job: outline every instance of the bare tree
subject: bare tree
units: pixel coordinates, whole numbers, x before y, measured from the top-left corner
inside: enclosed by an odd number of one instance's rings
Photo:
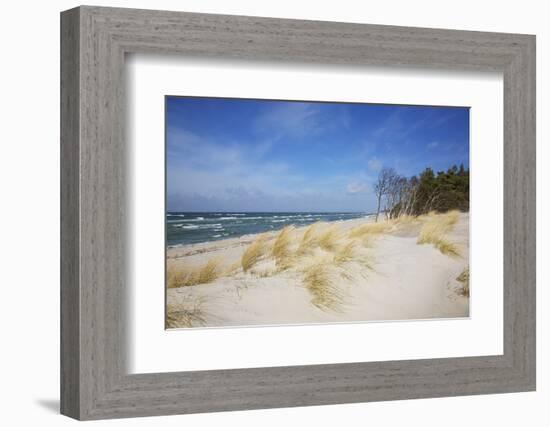
[[[418,190],[418,183],[414,177],[406,181],[406,183],[400,206],[399,212],[396,213],[396,217],[403,215],[412,215],[414,211],[414,207],[416,203],[416,199]]]
[[[387,217],[392,218],[399,216],[402,208],[403,202],[406,196],[406,187],[408,182],[406,178],[397,174],[390,177],[388,189],[386,197],[386,213]]]
[[[396,179],[397,175],[394,169],[385,167],[380,170],[377,181],[374,187],[374,191],[377,198],[377,206],[376,223],[378,220],[381,207],[382,198],[387,196],[392,186]]]

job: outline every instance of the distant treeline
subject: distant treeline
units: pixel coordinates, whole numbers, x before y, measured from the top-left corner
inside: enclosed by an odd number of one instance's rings
[[[454,165],[446,171],[440,171],[436,174],[431,168],[427,168],[417,176],[413,176],[409,178],[398,175],[393,168],[384,168],[380,171],[378,179],[374,189],[377,197],[378,206],[377,211],[377,219],[381,210],[385,211],[387,216],[394,218],[403,215],[421,215],[431,211],[444,212],[455,209],[462,211],[469,211],[469,172],[462,164],[458,166]]]

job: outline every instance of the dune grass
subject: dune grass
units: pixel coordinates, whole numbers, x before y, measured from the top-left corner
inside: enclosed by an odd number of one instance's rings
[[[302,237],[302,241],[308,242],[314,239],[316,232],[316,230],[324,223],[317,221],[307,227]]]
[[[334,255],[333,260],[335,264],[339,266],[346,263],[356,260],[358,258],[357,249],[357,241],[351,240],[344,245],[339,248]]]
[[[461,291],[460,293],[464,296],[468,297],[470,296],[469,277],[470,279],[469,266],[467,266],[456,279],[457,281],[461,283],[462,287]]]
[[[451,211],[445,214],[429,214],[421,220],[425,221],[421,229],[417,240],[417,244],[433,244],[439,251],[445,255],[457,257],[461,255],[457,245],[449,240],[446,236],[447,233],[451,231],[454,226],[458,221],[459,217],[459,211]]]
[[[460,217],[460,212],[457,210],[452,210],[440,215],[441,221],[449,227],[451,228],[455,225],[456,225]]]
[[[347,237],[349,239],[354,239],[358,241],[365,247],[372,247],[374,242],[376,238],[392,230],[393,228],[393,221],[382,221],[384,222],[362,224],[353,228],[348,232]]]
[[[275,258],[277,266],[284,269],[290,267],[291,263],[292,254],[290,248],[293,241],[295,227],[292,224],[283,228],[276,238],[272,248],[271,255]]]
[[[363,267],[373,268],[371,262],[359,252],[360,244],[372,234],[379,234],[390,227],[385,223],[367,224],[354,233],[357,239],[343,233],[339,224],[330,224],[318,222],[307,227],[300,238],[293,225],[285,227],[276,235],[272,246],[269,245],[269,237],[266,233],[258,236],[244,251],[239,261],[229,266],[223,266],[220,258],[212,258],[204,265],[197,267],[169,267],[168,272],[168,287],[189,286],[212,282],[220,277],[232,276],[241,270],[262,278],[268,277],[290,269],[300,274],[303,282],[312,295],[312,304],[324,310],[336,310],[342,299],[337,283],[338,272],[345,277],[350,275],[343,266],[348,263],[354,262]],[[259,265],[260,261],[273,259],[277,268]],[[292,249],[299,238],[297,251]],[[191,318],[196,310],[186,316]]]
[[[323,249],[332,252],[336,250],[339,246],[343,237],[339,224],[335,224],[330,226],[325,230],[319,234],[318,241],[318,245]]]
[[[439,228],[428,225],[423,227],[417,241],[418,244],[433,244],[439,251],[445,255],[454,256],[459,256],[461,255],[456,244],[447,239]]]
[[[172,265],[167,268],[166,275],[167,288],[175,288],[185,286],[189,283],[189,277],[190,273],[189,269],[177,268]]]
[[[220,275],[220,267],[222,263],[220,258],[212,258],[202,267],[198,270],[197,275],[196,283],[199,284],[208,283],[212,282],[217,279]]]
[[[212,282],[220,277],[232,276],[241,271],[264,279],[288,270],[292,275],[296,275],[311,295],[311,303],[322,311],[339,311],[344,301],[345,292],[342,286],[342,278],[351,281],[359,275],[365,277],[366,269],[374,270],[371,251],[365,249],[378,237],[410,225],[421,227],[416,244],[432,244],[443,254],[451,256],[461,256],[457,245],[448,239],[447,235],[459,221],[459,211],[454,211],[444,214],[432,213],[418,217],[402,217],[384,222],[363,224],[344,232],[339,224],[313,223],[302,232],[291,225],[285,227],[275,235],[267,233],[260,235],[244,249],[240,260],[226,267],[220,258],[212,258],[203,266],[175,268],[172,264],[167,271],[167,287],[180,287]],[[167,325],[200,325],[204,320],[202,305],[198,303],[170,309],[167,318]],[[466,268],[457,279],[463,286],[463,295],[469,295],[469,272]]]
[[[245,273],[251,268],[264,256],[267,251],[267,235],[260,235],[250,244],[243,254],[241,258],[241,265]]]
[[[307,227],[303,235],[298,247],[297,254],[302,255],[310,251],[317,244],[318,240],[318,233],[323,223],[319,222],[315,222]]]
[[[267,269],[259,270],[250,270],[251,274],[252,274],[258,277],[263,278],[271,277],[280,272],[280,269],[266,268]]]
[[[203,266],[197,267],[190,267],[186,266],[178,267],[172,265],[167,270],[167,288],[173,288],[187,286],[192,286],[200,284],[204,284],[212,282],[221,276],[223,271],[222,267],[223,261],[220,257],[210,258]]]
[[[398,226],[404,226],[414,224],[418,222],[419,221],[418,217],[413,216],[404,214],[398,217],[394,220],[394,224]]]
[[[370,236],[382,234],[387,232],[391,230],[394,224],[390,221],[385,221],[383,222],[373,223],[369,223],[365,224],[352,228],[348,234],[349,238],[364,238]]]
[[[233,263],[226,268],[223,273],[223,276],[231,276],[237,273],[241,268],[242,267],[241,264],[240,260]]]
[[[167,305],[167,312],[165,322],[166,328],[187,328],[200,326],[204,326],[206,323],[206,313],[204,307],[206,301],[205,297],[188,297],[183,301],[178,303]]]
[[[344,297],[343,293],[336,285],[334,274],[329,264],[323,261],[310,264],[305,268],[303,278],[303,283],[312,296],[311,303],[318,308],[324,311],[339,311],[340,308],[344,301]]]
[[[440,252],[446,255],[454,257],[460,257],[461,253],[458,248],[456,244],[445,238],[441,238],[436,242],[434,243],[435,247],[440,250]]]

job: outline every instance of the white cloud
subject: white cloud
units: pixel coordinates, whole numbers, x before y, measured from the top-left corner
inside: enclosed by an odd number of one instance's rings
[[[433,149],[438,147],[439,146],[439,142],[438,141],[434,141],[427,144],[427,148],[429,149]]]
[[[369,186],[367,183],[361,182],[352,182],[347,185],[347,186],[346,190],[348,194],[354,194],[365,193],[369,191]]]
[[[260,132],[269,133],[276,138],[286,135],[295,136],[302,136],[314,132],[319,132],[321,125],[318,109],[314,105],[303,103],[286,103],[282,104],[276,104],[269,111],[257,118],[255,123],[256,127]]]
[[[381,170],[382,168],[382,164],[377,158],[373,157],[368,162],[368,168],[372,171],[377,172]]]
[[[372,136],[378,139],[389,141],[400,139],[403,140],[418,130],[426,127],[430,128],[438,126],[446,121],[448,118],[441,118],[435,122],[431,121],[428,115],[423,115],[423,117],[417,120],[408,120],[403,115],[405,111],[404,109],[397,109],[388,116],[377,128],[372,131]]]
[[[167,185],[169,194],[187,195],[196,193],[206,197],[212,197],[223,198],[229,196],[234,197],[238,195],[257,196],[260,190],[273,195],[284,195],[293,192],[289,189],[301,188],[307,180],[300,173],[290,170],[289,165],[281,161],[264,160],[264,153],[269,151],[271,144],[267,141],[253,149],[248,144],[230,143],[221,144],[184,130],[172,130],[169,135],[170,141],[168,145],[168,176]],[[232,194],[226,189],[240,189]]]
[[[180,129],[176,130],[172,129],[169,133],[167,183],[167,201],[169,210],[209,210],[298,211],[368,211],[373,204],[366,174],[327,175],[313,178],[294,168],[286,162],[274,159],[266,153],[272,148],[269,140],[255,149],[253,144],[231,141],[219,141],[208,138]],[[366,197],[350,197],[350,194],[366,194]]]

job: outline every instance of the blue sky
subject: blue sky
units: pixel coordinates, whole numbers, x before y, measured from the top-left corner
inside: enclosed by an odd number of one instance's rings
[[[392,167],[399,173],[408,177],[419,173],[427,167],[442,171],[455,164],[469,166],[469,108],[277,101],[209,98],[166,97],[167,207],[168,211],[321,211],[372,212],[376,206],[372,189],[379,171],[383,166]]]

